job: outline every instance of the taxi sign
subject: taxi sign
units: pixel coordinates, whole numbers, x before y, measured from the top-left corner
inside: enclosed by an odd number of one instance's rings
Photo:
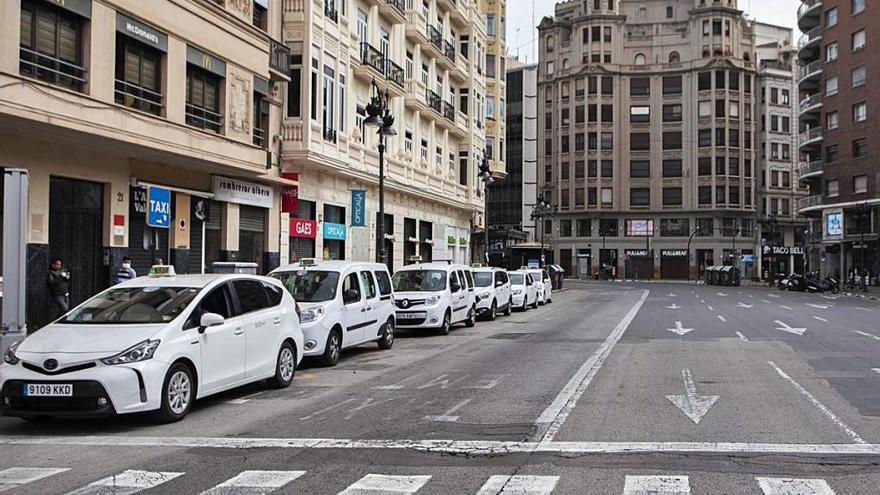
[[[408,257],[408,261],[416,263],[418,263],[422,262],[422,257],[417,255],[413,255]]]
[[[301,258],[299,261],[299,265],[303,267],[310,267],[315,266],[319,263],[317,258]]]
[[[483,266],[483,264],[481,263],[473,263],[469,266],[471,266],[471,268],[482,268]]]
[[[171,277],[176,275],[174,267],[171,265],[152,265],[149,271],[149,276],[154,277]]]

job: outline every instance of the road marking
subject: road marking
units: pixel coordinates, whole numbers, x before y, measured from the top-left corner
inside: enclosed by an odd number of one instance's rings
[[[822,295],[821,297],[825,298],[826,299],[833,300],[837,300],[838,298],[838,296],[832,296]]]
[[[548,495],[552,493],[559,479],[559,476],[536,476],[516,475],[512,476],[500,475],[496,475],[490,477],[476,495],[496,495],[500,494],[525,495]]]
[[[755,478],[764,495],[834,495],[835,492],[829,486],[826,481],[819,479],[802,479],[780,478],[759,478]]]
[[[747,296],[750,298],[754,298],[754,296],[750,294]]]
[[[763,299],[761,301],[767,304],[771,304],[771,302],[769,300]]]
[[[17,467],[13,467],[0,471],[0,492],[11,490],[20,486],[68,471],[70,468],[39,468]]]
[[[877,373],[880,374],[880,368],[872,368],[872,372],[873,371]]]
[[[185,474],[181,472],[155,472],[136,470],[127,470],[122,473],[99,480],[79,489],[69,493],[68,495],[105,495],[111,493],[114,495],[129,495],[156,487]]]
[[[691,328],[682,328],[682,321],[675,321],[675,328],[668,328],[667,330],[681,336],[682,336],[694,330]]]
[[[332,405],[325,408],[303,417],[298,418],[303,421],[308,420],[321,415],[343,405],[354,401],[355,399],[351,398]]]
[[[471,401],[473,399],[465,399],[454,406],[448,410],[442,415],[436,416],[427,415],[423,419],[428,421],[447,422],[457,422],[460,416],[453,416],[452,414]]]
[[[467,389],[481,389],[486,390],[494,388],[502,379],[506,378],[510,374],[501,374],[497,375],[485,375],[488,377],[495,377],[493,378],[486,378],[478,379],[477,382],[479,384],[465,387],[462,388]]]
[[[828,320],[824,318],[817,316],[813,316],[813,318],[819,321],[824,322],[828,322]]]
[[[824,305],[809,303],[805,303],[806,306],[812,307],[818,309],[822,309],[824,310],[829,308],[829,306],[828,305]]]
[[[450,380],[449,374],[443,374],[416,388],[419,390],[430,388],[438,385],[440,389],[447,389],[450,385],[454,385],[466,379],[470,374],[466,374],[455,380]]]
[[[776,320],[773,322],[780,326],[775,329],[781,331],[782,331],[794,334],[799,336],[803,336],[807,328],[794,328],[779,320]]]
[[[707,306],[707,307],[710,311],[714,311],[714,308],[711,306]]]
[[[374,402],[373,398],[368,397],[358,406],[352,409],[348,410],[344,418],[347,421],[352,419],[358,412],[367,408],[379,405],[395,400],[395,398],[388,398]]]
[[[766,294],[770,297],[775,298],[780,298],[781,296],[774,294]]]
[[[677,295],[673,293],[669,293],[671,294],[667,294],[667,297],[677,297]]]
[[[717,295],[721,297],[727,297],[728,295],[728,294],[720,292],[718,292]]]
[[[681,308],[681,306],[677,306],[679,305],[673,303],[672,305],[668,306],[666,306],[666,308],[672,310],[676,310]]]
[[[859,444],[866,444],[866,442],[853,430],[847,425],[826,406],[807,390],[787,374],[772,361],[767,361],[776,371],[779,375],[788,381],[803,395],[809,399],[811,403],[815,406],[830,419],[850,437],[855,442]]]
[[[637,314],[649,295],[649,290],[643,290],[642,295],[611,333],[589,359],[585,362],[557,395],[549,406],[541,413],[536,422],[541,442],[549,442],[553,439],[577,402],[603,365],[605,360]],[[540,435],[541,430],[545,428],[546,425],[543,435]]]
[[[401,476],[387,475],[368,474],[338,494],[340,495],[354,495],[413,494],[425,485],[431,478],[431,476]]]
[[[700,299],[700,300],[702,304],[706,304],[706,301],[704,299]]]
[[[749,342],[749,339],[743,334],[741,332],[737,331],[736,333],[740,340],[741,340],[744,342]]]
[[[861,307],[856,307],[853,309],[855,309],[867,312],[872,312],[873,310],[869,308]]]
[[[718,319],[722,321],[722,322],[726,322],[727,320],[721,315],[717,315]]]
[[[744,302],[738,302],[737,306],[740,307],[744,308],[749,309],[753,307],[753,305],[742,303]]]
[[[234,399],[225,401],[226,404],[230,404],[239,405],[244,404],[250,402],[250,399],[247,399],[242,398],[238,399]]]
[[[626,476],[623,495],[649,495],[653,494],[664,495],[688,495],[690,492],[689,480],[688,476]]]
[[[877,336],[866,332],[860,331],[855,331],[855,333],[856,333],[863,336],[871,338],[876,340],[880,340],[880,337]]]
[[[306,471],[243,471],[243,472],[211,489],[205,491],[200,495],[224,495],[234,493],[245,493],[248,495],[266,495],[282,487],[304,475]]]
[[[719,396],[705,396],[697,395],[694,380],[691,372],[688,368],[681,371],[681,379],[684,386],[686,395],[667,395],[666,398],[670,401],[696,424],[699,424],[703,417],[707,414],[709,410],[719,398]]]
[[[794,310],[791,307],[783,305],[778,306],[782,309],[791,310],[789,311]]]
[[[418,377],[420,375],[414,375],[409,377],[408,377],[399,381],[394,384],[381,386],[372,387],[373,390],[399,390],[405,388],[404,383],[412,380]]]

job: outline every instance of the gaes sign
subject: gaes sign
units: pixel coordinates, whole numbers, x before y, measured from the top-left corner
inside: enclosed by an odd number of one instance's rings
[[[151,227],[160,228],[169,228],[171,223],[171,213],[170,190],[165,188],[150,186],[147,189],[147,225]]]
[[[290,231],[289,233],[290,237],[305,238],[315,239],[317,235],[317,222],[313,220],[302,219],[298,218],[290,218],[289,223]]]

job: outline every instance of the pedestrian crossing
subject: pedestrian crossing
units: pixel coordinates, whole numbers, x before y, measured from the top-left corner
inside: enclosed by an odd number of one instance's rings
[[[299,493],[297,486],[298,480],[307,478],[307,471],[272,471],[251,470],[242,472],[210,488],[202,490],[200,495],[266,495],[279,491]],[[154,488],[163,492],[179,492],[166,484],[187,474],[182,472],[126,470],[67,492],[67,495],[133,495]],[[403,475],[367,474],[342,490],[337,495],[413,495],[423,491],[437,493],[437,487],[432,489],[433,475]],[[475,495],[552,495],[564,477],[558,476],[515,475],[491,475],[480,487]],[[626,475],[623,481],[622,495],[690,495],[692,491],[692,479],[686,475]],[[778,477],[755,477],[749,493],[757,489],[764,495],[836,495],[828,481],[820,479],[802,479]],[[52,477],[71,472],[70,468],[32,467],[13,467],[0,471],[0,493],[27,486],[41,492],[47,489],[38,485]],[[302,492],[314,492],[314,484],[311,489]],[[613,493],[604,488],[602,493]]]

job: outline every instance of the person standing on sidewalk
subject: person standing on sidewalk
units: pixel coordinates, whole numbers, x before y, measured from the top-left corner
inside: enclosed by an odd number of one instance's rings
[[[121,267],[116,273],[115,282],[116,284],[124,282],[133,279],[137,277],[136,271],[131,267],[131,258],[128,256],[124,256],[122,259]]]
[[[48,272],[46,284],[48,288],[50,297],[55,308],[56,313],[53,318],[56,318],[68,312],[69,305],[70,273],[63,268],[62,260],[56,257],[52,261]]]

